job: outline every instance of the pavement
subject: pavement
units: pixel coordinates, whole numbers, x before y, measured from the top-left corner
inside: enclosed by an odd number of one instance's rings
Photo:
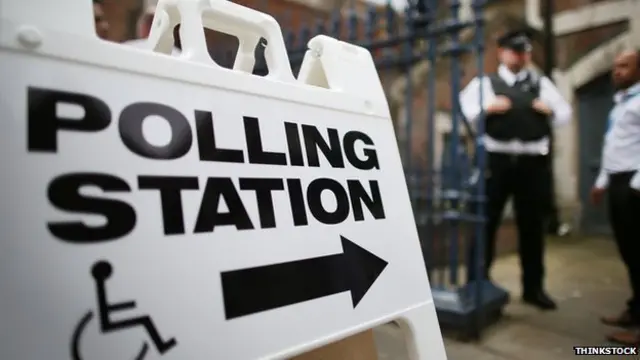
[[[622,310],[630,293],[626,273],[613,240],[606,238],[564,238],[548,240],[546,262],[547,269],[546,288],[558,303],[559,309],[553,312],[543,312],[522,304],[520,300],[520,270],[517,255],[507,255],[498,260],[492,272],[492,279],[512,293],[512,301],[505,309],[503,318],[496,324],[486,329],[479,342],[464,342],[445,337],[445,344],[449,360],[564,360],[574,357],[573,346],[582,345],[607,345],[604,335],[612,329],[600,324],[599,319],[602,315],[614,314]],[[388,324],[374,329],[379,360],[409,360],[400,329],[395,324]],[[628,359],[640,359],[637,355]],[[592,356],[581,356],[587,360]]]

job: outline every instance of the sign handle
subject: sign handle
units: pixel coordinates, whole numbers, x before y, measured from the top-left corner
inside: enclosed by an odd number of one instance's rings
[[[334,92],[338,92],[352,96],[362,105],[362,112],[390,119],[391,117],[385,93],[372,55],[366,48],[338,40],[325,35],[317,35],[310,40],[307,45],[308,49],[305,53],[298,76],[298,82],[305,84],[326,88]]]
[[[407,311],[401,315],[397,322],[401,327],[408,351],[410,360],[447,359],[446,352],[440,330],[437,326],[438,321],[434,303],[431,301],[415,308]]]
[[[183,46],[182,57],[189,60],[217,66],[209,56],[204,35],[202,29],[206,28],[237,37],[239,41],[239,49],[233,69],[245,72],[252,72],[255,62],[254,51],[261,37],[266,39],[268,44],[265,50],[265,56],[269,72],[267,77],[290,83],[295,81],[290,65],[280,25],[272,16],[237,4],[226,0],[160,0],[156,9],[156,13],[148,41],[154,50],[165,53],[170,53],[171,32],[176,25],[181,24],[180,31],[181,42]]]

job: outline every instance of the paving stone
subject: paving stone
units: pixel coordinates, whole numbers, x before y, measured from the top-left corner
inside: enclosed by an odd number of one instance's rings
[[[604,335],[611,329],[599,323],[599,316],[620,311],[630,293],[627,276],[614,243],[609,239],[562,239],[552,241],[548,244],[546,261],[547,269],[546,287],[548,291],[558,301],[559,309],[553,312],[543,312],[523,304],[519,301],[520,289],[520,268],[517,256],[509,255],[498,260],[492,272],[493,279],[512,293],[514,301],[505,308],[505,316],[500,322],[485,331],[479,343],[464,343],[454,339],[444,338],[449,360],[565,360],[574,356],[573,345],[606,345]],[[400,329],[392,325],[385,325],[374,330],[380,360],[408,360],[407,350]],[[592,357],[584,356],[586,360]]]

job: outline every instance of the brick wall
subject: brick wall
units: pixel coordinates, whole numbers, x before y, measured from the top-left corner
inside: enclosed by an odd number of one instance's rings
[[[103,7],[106,17],[110,24],[110,29],[109,40],[120,42],[135,38],[135,26],[143,7],[143,0],[103,0]]]
[[[285,31],[292,31],[297,32],[305,25],[313,25],[318,20],[324,20],[328,18],[328,13],[308,6],[303,3],[299,2],[283,0],[255,1],[257,0],[233,0],[237,3],[269,14],[277,20]]]

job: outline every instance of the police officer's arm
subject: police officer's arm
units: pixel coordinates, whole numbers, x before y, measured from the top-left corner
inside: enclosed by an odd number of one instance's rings
[[[487,111],[491,111],[496,102],[496,97],[491,86],[490,80],[486,77],[481,79],[476,77],[466,86],[460,94],[459,100],[462,113],[467,118],[469,122],[474,122],[479,116],[483,110]],[[482,108],[480,102],[481,96],[482,94]]]
[[[546,77],[542,77],[540,80],[540,100],[551,109],[553,118],[552,121],[554,126],[564,125],[570,122],[572,118],[573,112],[571,105],[566,101],[557,88],[550,79]]]

